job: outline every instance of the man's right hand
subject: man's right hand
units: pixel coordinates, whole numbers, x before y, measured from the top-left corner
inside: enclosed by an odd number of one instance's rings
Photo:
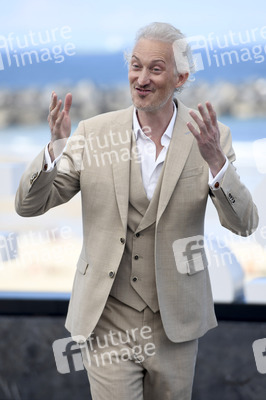
[[[60,113],[60,109],[62,104],[62,100],[57,101],[57,96],[55,92],[52,92],[51,101],[49,110],[49,114],[47,119],[49,123],[51,134],[51,140],[48,148],[50,156],[52,162],[60,154],[64,147],[68,138],[69,138],[71,131],[71,121],[69,113],[71,107],[72,101],[72,94],[68,93],[65,97],[64,108]]]

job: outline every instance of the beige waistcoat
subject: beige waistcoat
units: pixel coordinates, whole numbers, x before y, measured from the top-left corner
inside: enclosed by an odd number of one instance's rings
[[[130,184],[127,234],[125,250],[111,291],[110,295],[139,311],[149,306],[153,312],[157,312],[159,308],[156,286],[154,254],[155,228],[155,224],[163,172],[161,174],[151,201],[147,198],[142,181],[140,160],[135,158],[131,148]],[[136,145],[134,134],[133,133],[132,148]]]

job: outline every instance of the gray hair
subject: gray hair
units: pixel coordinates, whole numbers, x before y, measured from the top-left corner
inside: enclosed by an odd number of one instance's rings
[[[167,23],[158,22],[154,22],[150,24],[139,29],[136,35],[135,41],[135,45],[141,39],[156,40],[172,44],[175,62],[175,73],[179,74],[183,74],[188,73],[190,77],[195,71],[195,67],[194,63],[191,49],[187,40],[184,34],[180,30],[176,28],[172,25]],[[132,55],[132,51],[126,52],[124,54],[126,62],[129,64]],[[180,91],[183,89],[179,88],[175,91]],[[195,80],[190,78],[190,81]]]

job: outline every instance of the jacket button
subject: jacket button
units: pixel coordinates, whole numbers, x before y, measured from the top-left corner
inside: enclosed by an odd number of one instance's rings
[[[139,258],[138,254],[137,256],[136,254],[134,257],[135,260],[138,260]]]
[[[136,235],[134,236],[139,237],[140,235],[140,233],[136,233]]]
[[[125,238],[120,238],[120,240],[121,244],[125,244]]]
[[[43,169],[45,171],[47,171],[48,167],[48,164],[44,164]]]
[[[135,277],[132,278],[132,281],[135,282],[139,279],[135,276]]]
[[[220,185],[219,182],[216,182],[214,185],[215,188],[218,189]]]
[[[110,271],[109,273],[109,277],[112,278],[114,278],[115,274],[115,272],[114,271]]]

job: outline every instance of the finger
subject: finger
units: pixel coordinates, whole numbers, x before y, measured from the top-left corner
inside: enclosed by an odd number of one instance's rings
[[[71,93],[67,93],[66,98],[65,96],[64,110],[66,113],[67,114],[68,114],[72,104],[72,95]]]
[[[189,111],[190,116],[191,116],[198,126],[201,133],[205,133],[206,135],[206,126],[202,119],[192,110]]]
[[[210,129],[212,124],[211,118],[210,117],[209,112],[208,110],[208,114],[205,110],[202,104],[199,104],[198,107],[198,109],[207,128],[208,129]]]
[[[65,115],[64,109],[59,115],[55,122],[55,126],[57,129],[60,128],[62,122]]]
[[[57,103],[57,96],[55,92],[53,90],[51,97],[51,103],[50,101],[49,111],[52,111],[55,107]]]
[[[200,132],[198,132],[196,128],[195,128],[191,122],[188,122],[187,125],[188,128],[195,138],[198,140],[200,139]]]
[[[60,110],[62,104],[62,100],[60,99],[55,107],[50,113],[53,121],[54,121],[58,118],[58,114]]]
[[[213,108],[211,103],[207,101],[206,104],[206,106],[208,110],[212,123],[212,124],[216,126],[217,124],[217,119],[215,110]]]

